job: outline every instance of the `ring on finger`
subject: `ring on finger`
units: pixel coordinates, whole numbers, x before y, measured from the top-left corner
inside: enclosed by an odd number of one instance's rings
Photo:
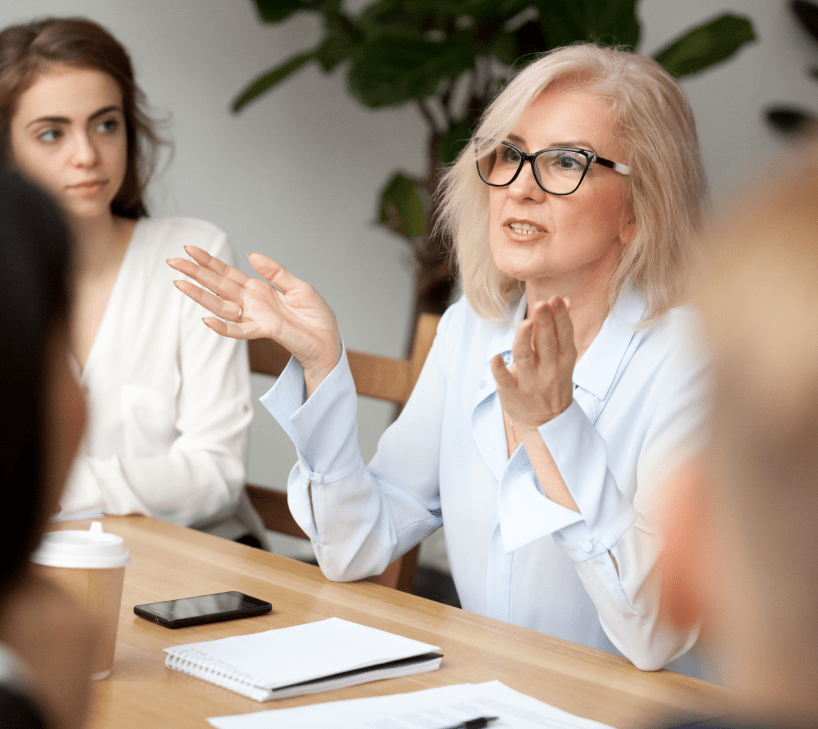
[[[234,321],[234,323],[239,323],[242,317],[243,309],[242,305],[240,303],[239,307],[239,311],[238,315]]]

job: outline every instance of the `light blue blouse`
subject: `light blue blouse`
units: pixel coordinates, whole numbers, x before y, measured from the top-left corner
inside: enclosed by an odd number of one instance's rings
[[[378,451],[368,466],[361,460],[356,437],[356,393],[345,356],[305,403],[303,369],[294,358],[262,401],[294,441],[298,457],[287,484],[292,514],[311,539],[321,568],[329,579],[347,581],[382,572],[387,565],[445,523],[447,550],[454,579],[463,608],[589,646],[621,653],[642,669],[658,669],[691,647],[697,630],[680,630],[660,620],[658,587],[654,567],[661,543],[649,522],[664,478],[700,447],[705,383],[704,358],[694,352],[694,316],[688,309],[673,309],[650,328],[636,328],[647,308],[640,293],[626,289],[574,370],[574,403],[539,430],[580,510],[574,512],[547,499],[521,445],[509,459],[501,406],[489,363],[497,352],[510,361],[514,333],[526,310],[525,296],[516,308],[513,323],[499,324],[478,318],[464,297],[447,311],[410,401],[379,441]]]

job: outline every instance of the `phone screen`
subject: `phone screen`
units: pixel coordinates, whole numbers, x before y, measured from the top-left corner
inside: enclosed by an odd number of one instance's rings
[[[135,606],[134,611],[136,615],[169,628],[175,628],[234,619],[269,613],[273,609],[270,603],[236,591],[199,596]]]

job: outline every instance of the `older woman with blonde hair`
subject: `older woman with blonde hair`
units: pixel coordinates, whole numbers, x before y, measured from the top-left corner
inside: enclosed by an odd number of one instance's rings
[[[266,257],[253,253],[251,263],[266,281],[249,278],[197,249],[186,248],[194,262],[174,258],[170,264],[215,293],[181,281],[176,286],[221,318],[204,321],[219,334],[239,338],[273,337],[295,355],[263,402],[295,441],[298,457],[288,485],[291,512],[311,538],[322,570],[333,580],[354,580],[376,573],[445,523],[448,553],[457,590],[464,608],[586,645],[624,654],[640,668],[659,669],[691,647],[696,628],[676,628],[660,619],[661,598],[653,568],[661,546],[650,523],[656,497],[668,472],[698,450],[703,364],[681,353],[694,324],[688,311],[678,308],[694,258],[693,235],[699,227],[708,197],[691,110],[677,83],[652,60],[628,52],[587,44],[558,49],[535,61],[511,81],[487,110],[472,140],[445,176],[440,226],[453,237],[464,294],[442,317],[435,342],[409,404],[381,439],[375,459],[364,465],[356,443],[355,392],[333,312],[314,289]]]

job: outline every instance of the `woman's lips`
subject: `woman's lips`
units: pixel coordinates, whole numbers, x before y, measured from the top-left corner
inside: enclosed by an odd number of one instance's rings
[[[69,189],[77,190],[81,192],[85,191],[92,192],[99,190],[107,184],[106,180],[98,180],[91,180],[82,182],[69,186]]]
[[[537,237],[547,232],[543,228],[530,221],[522,220],[510,220],[503,225],[516,239],[524,239]]]

